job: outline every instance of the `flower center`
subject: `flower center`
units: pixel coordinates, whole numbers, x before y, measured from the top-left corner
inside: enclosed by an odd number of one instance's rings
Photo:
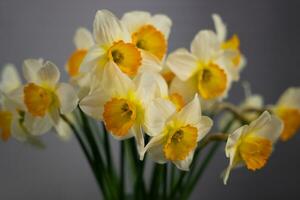
[[[257,136],[249,135],[242,139],[242,140],[239,146],[239,151],[241,158],[245,161],[246,165],[249,170],[256,170],[262,168],[266,163],[271,154],[272,150],[272,143],[270,140]]]
[[[24,102],[28,110],[33,116],[37,116],[42,117],[44,116],[51,105],[55,100],[53,95],[51,91],[48,90],[33,83],[29,83],[28,85],[24,87]]]
[[[282,120],[284,124],[284,128],[281,134],[281,140],[286,141],[296,134],[297,132],[300,128],[300,110],[296,109],[283,107],[279,107],[279,108],[275,110],[276,115]]]
[[[79,74],[79,72],[80,66],[83,60],[87,53],[87,50],[83,49],[81,49],[73,52],[69,58],[67,64],[67,71],[70,76],[73,77]]]
[[[231,50],[237,53],[237,55],[236,56],[232,58],[232,63],[233,63],[235,67],[239,67],[241,60],[240,43],[240,41],[237,35],[236,34],[231,37],[231,38],[224,42],[221,46],[222,49],[227,50]]]
[[[105,123],[107,127],[112,133],[113,134],[117,136],[123,136],[127,135],[129,130],[133,125],[136,119],[136,114],[137,109],[135,105],[131,102],[125,99],[123,99],[113,98],[111,101],[107,102],[104,106],[104,111],[103,116]]]
[[[146,26],[142,26],[139,30],[132,34],[132,40],[135,45],[139,48],[149,52],[151,53],[161,60],[164,56],[167,50],[167,42],[163,34],[153,26],[151,25],[144,25]]]
[[[176,93],[172,93],[174,94],[169,95],[169,98],[174,105],[176,106],[176,110],[179,111],[184,107],[185,103],[183,98],[180,94]]]
[[[222,95],[226,88],[227,82],[227,77],[223,69],[221,69],[218,65],[211,63],[207,63],[209,64],[202,65],[200,66],[200,70],[198,74],[198,90],[202,98],[206,99],[207,100],[215,98]]]
[[[0,111],[0,129],[1,137],[4,141],[8,140],[9,136],[10,138],[11,132],[11,127],[12,117],[12,113],[11,113],[7,111]]]
[[[166,81],[168,85],[170,85],[175,76],[175,74],[171,71],[165,71],[167,72],[162,72],[162,75],[165,80]]]
[[[123,41],[118,41],[120,42],[115,42],[112,46],[108,51],[108,58],[114,62],[118,65],[122,72],[130,76],[132,76],[136,75],[141,64],[141,60],[142,60],[140,51],[132,44],[128,43],[124,43]]]
[[[197,128],[196,128],[189,125],[186,126],[169,133],[167,141],[163,148],[164,154],[166,158],[167,159],[173,161],[180,161],[186,159],[186,158],[189,154],[189,153],[195,149],[197,144]]]

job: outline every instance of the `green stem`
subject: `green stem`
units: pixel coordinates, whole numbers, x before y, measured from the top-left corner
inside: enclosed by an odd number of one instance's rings
[[[167,162],[163,167],[163,183],[164,181],[163,186],[164,184],[163,193],[163,200],[166,199],[167,199],[167,192],[168,180],[167,182],[168,178],[168,167]]]
[[[108,133],[104,123],[102,121],[102,125],[104,133],[104,142],[106,157],[107,167],[110,172],[110,174],[112,174],[113,168],[111,158],[110,142],[109,139],[109,133]]]
[[[120,156],[121,167],[120,168],[120,174],[121,178],[120,183],[120,200],[123,200],[125,197],[124,185],[125,177],[125,151],[124,153],[125,149],[125,146],[124,141],[121,141]]]

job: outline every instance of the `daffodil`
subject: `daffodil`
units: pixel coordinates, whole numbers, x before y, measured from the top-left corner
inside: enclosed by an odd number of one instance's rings
[[[229,39],[227,39],[227,28],[222,19],[218,14],[213,14],[212,17],[213,19],[216,32],[218,38],[221,43],[220,44],[225,53],[233,55],[232,56],[232,65],[230,65],[229,69],[232,74],[232,76],[235,81],[239,80],[239,76],[240,72],[244,67],[246,64],[246,60],[240,49],[240,42],[239,37],[235,34]]]
[[[68,60],[66,64],[66,70],[71,78],[71,83],[76,85],[79,86],[79,95],[84,97],[87,92],[88,92],[90,88],[90,84],[92,80],[91,77],[91,73],[88,73],[80,72],[80,66],[88,51],[94,44],[94,40],[92,35],[88,29],[82,27],[78,28],[75,34],[74,38],[74,42],[76,49],[71,55]]]
[[[145,110],[151,101],[153,99],[160,93],[157,87],[160,83],[155,83],[158,79],[156,73],[142,73],[133,80],[123,73],[114,62],[109,62],[104,71],[103,79],[99,87],[93,91],[87,96],[81,100],[80,107],[85,113],[99,120],[103,120],[107,128],[116,139],[126,139],[130,137],[135,137],[139,152],[144,146],[144,139],[142,130],[144,123]]]
[[[152,137],[148,144],[146,145],[140,159],[143,159],[145,153],[148,152],[150,156],[155,162],[163,164],[169,161],[175,164],[180,170],[189,170],[189,166],[193,159],[194,152],[197,147],[197,143],[208,133],[211,128],[213,123],[211,119],[205,116],[201,116],[201,111],[200,102],[197,94],[192,101],[185,106],[178,112],[176,112],[176,107],[169,101],[165,99],[155,99],[148,108],[146,119],[146,133]]]
[[[246,166],[250,170],[254,171],[260,169],[265,166],[273,150],[273,144],[277,141],[279,137],[283,127],[281,121],[276,117],[271,115],[266,111],[255,120],[250,123],[249,125],[245,125],[239,128],[231,134],[229,136],[226,145],[225,151],[227,156],[230,160],[229,165],[226,170],[224,176],[224,184],[226,184],[232,169],[241,166]]]
[[[168,40],[167,42],[169,36],[172,23],[171,19],[167,16],[162,14],[157,14],[152,16],[149,12],[141,11],[132,11],[124,14],[121,20],[125,25],[128,29],[131,35],[132,42],[140,49],[141,49],[143,54],[149,53],[155,56],[157,59],[162,60],[166,54],[167,50]]]
[[[97,12],[94,21],[93,30],[93,34],[96,44],[89,50],[80,67],[81,71],[86,72],[93,70],[99,75],[97,76],[102,76],[103,70],[108,62],[114,62],[120,69],[124,73],[130,76],[135,76],[138,72],[141,65],[142,59],[140,51],[136,47],[131,41],[131,37],[127,29],[119,20],[114,14],[107,10],[101,10]]]
[[[51,124],[55,125],[59,122],[60,118],[60,114],[67,114],[71,112],[76,108],[78,100],[76,93],[72,86],[66,83],[59,83],[60,73],[56,65],[49,61],[43,62],[39,60],[29,59],[24,62],[23,70],[25,79],[29,82],[23,87],[23,98],[26,109],[33,117],[37,117],[41,118]]]
[[[176,92],[183,96],[189,102],[197,92],[203,102],[212,102],[226,97],[228,91],[230,87],[232,80],[230,73],[228,71],[228,64],[229,66],[231,57],[224,53],[220,48],[220,43],[216,35],[213,31],[205,30],[199,32],[195,37],[191,44],[191,52],[182,48],[175,51],[168,56],[166,64],[176,76],[172,82],[170,88],[171,93]]]
[[[280,137],[282,141],[286,141],[295,135],[300,128],[300,88],[298,87],[291,87],[284,92],[278,101],[276,105],[272,107],[272,109],[277,116],[283,121],[284,127]]]
[[[21,141],[27,141],[33,143],[33,141],[38,142],[32,135],[37,135],[41,134],[50,130],[51,126],[48,122],[44,123],[40,120],[32,117],[30,114],[25,112],[25,107],[23,103],[22,95],[22,89],[21,80],[19,75],[14,65],[9,64],[3,67],[2,74],[0,85],[1,96],[0,117],[0,128],[2,131],[1,135],[3,140],[7,140],[11,136]]]

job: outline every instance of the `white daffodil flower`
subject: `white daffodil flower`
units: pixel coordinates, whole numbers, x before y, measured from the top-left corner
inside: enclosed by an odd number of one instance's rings
[[[66,83],[59,83],[60,73],[56,65],[48,61],[44,63],[42,61],[33,59],[29,59],[24,61],[23,70],[24,76],[28,83],[24,86],[23,91],[23,97],[25,106],[27,111],[34,117],[39,117],[46,121],[50,124],[57,125],[60,119],[60,114],[67,114],[72,112],[76,108],[78,100],[77,95],[75,91],[72,86]]]
[[[222,19],[218,14],[213,14],[212,17],[213,19],[216,32],[218,38],[221,43],[220,44],[225,53],[233,55],[232,56],[232,65],[229,66],[230,74],[231,72],[234,81],[238,81],[239,79],[240,73],[243,68],[244,68],[246,64],[246,60],[245,56],[241,53],[240,48],[240,42],[239,37],[235,34],[229,39],[227,41],[227,28]]]
[[[155,56],[152,59],[159,59],[154,63],[158,63],[163,60],[167,52],[168,40],[172,24],[171,20],[168,16],[161,14],[157,14],[152,16],[149,12],[141,11],[132,11],[124,14],[121,20],[122,23],[126,26],[129,31],[131,35],[132,42],[140,49],[143,57],[148,57]],[[148,68],[151,70],[160,71],[161,69],[161,65],[155,65],[143,62],[143,69]],[[152,55],[147,55],[150,53]],[[149,60],[150,58],[144,60]]]
[[[167,65],[177,77],[172,82],[170,88],[171,92],[178,93],[185,98],[186,101],[190,101],[196,93],[198,93],[203,103],[214,102],[223,98],[226,97],[232,81],[231,75],[228,71],[228,65],[231,65],[231,57],[224,53],[220,48],[220,43],[216,35],[213,31],[205,30],[199,32],[195,37],[191,44],[191,53],[187,50],[182,48],[177,50],[169,55],[166,62]]]
[[[284,127],[282,134],[281,132],[281,137],[280,137],[282,141],[286,141],[295,135],[300,128],[300,87],[290,87],[282,94],[278,101],[276,105],[271,107],[271,108],[276,115],[283,121]]]
[[[84,72],[89,72],[95,70],[97,75],[97,79],[102,79],[103,70],[108,62],[114,62],[120,69],[124,73],[130,76],[135,76],[140,68],[142,59],[140,51],[131,42],[131,38],[130,34],[127,29],[119,20],[114,14],[107,10],[101,10],[97,12],[94,20],[93,31],[93,35],[96,43],[88,52],[81,65],[80,70]]]
[[[136,140],[139,152],[144,148],[144,138],[142,130],[144,123],[145,111],[152,99],[154,99],[160,92],[157,90],[163,90],[158,88],[159,83],[154,83],[158,80],[164,79],[156,77],[160,75],[153,73],[143,73],[139,75],[133,80],[132,80],[125,74],[121,72],[121,71],[114,62],[109,62],[104,71],[104,76],[99,88],[93,91],[87,96],[81,100],[80,107],[85,113],[99,120],[103,120],[107,128],[115,138],[122,140],[133,136]]]
[[[77,29],[77,30],[74,37],[74,43],[76,48],[69,58],[66,64],[66,70],[71,78],[71,83],[80,87],[79,90],[79,94],[80,96],[84,96],[88,92],[90,88],[91,78],[91,73],[86,73],[80,72],[80,66],[88,51],[95,43],[93,37],[91,33],[88,29],[81,27]]]
[[[270,115],[266,110],[260,117],[253,121],[249,125],[245,125],[239,128],[231,134],[229,136],[226,145],[225,149],[226,157],[230,159],[229,165],[225,171],[224,178],[224,184],[226,184],[230,175],[230,171],[234,168],[241,166],[246,166],[250,170],[254,171],[262,168],[267,162],[273,150],[273,145],[278,139],[282,130],[283,126],[281,121],[276,117]]]
[[[150,156],[155,162],[163,164],[169,161],[173,162],[180,170],[189,170],[189,167],[193,159],[194,152],[197,146],[197,143],[208,133],[211,128],[213,123],[211,119],[205,116],[201,116],[201,108],[198,96],[196,95],[192,101],[185,106],[178,112],[176,112],[176,107],[169,101],[165,99],[156,99],[148,106],[148,110],[146,112],[146,133],[152,137],[151,139],[142,152],[141,159],[143,159],[145,153],[148,152]]]

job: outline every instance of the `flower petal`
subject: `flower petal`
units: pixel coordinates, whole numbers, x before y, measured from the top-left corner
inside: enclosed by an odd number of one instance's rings
[[[15,66],[11,64],[8,64],[4,66],[2,70],[0,84],[0,90],[6,93],[10,92],[16,89],[21,86],[21,80],[19,76],[19,74]]]
[[[218,14],[213,14],[212,16],[214,24],[216,30],[217,36],[220,42],[221,40],[221,42],[225,41],[227,34],[227,28],[222,19]]]
[[[58,123],[55,127],[57,133],[60,139],[65,140],[63,141],[68,141],[71,137],[73,133],[70,127],[64,120],[60,119]]]
[[[185,171],[189,171],[190,165],[192,163],[194,155],[194,151],[191,151],[188,156],[187,156],[185,160],[179,161],[173,161],[174,165],[175,164],[178,169]]]
[[[193,100],[190,102],[185,106],[177,113],[172,117],[173,120],[178,121],[182,123],[185,125],[197,126],[198,122],[199,124],[201,120],[201,110],[200,101],[198,95],[196,94]]]
[[[102,65],[106,64],[106,54],[105,49],[100,47],[101,46],[96,45],[92,47],[91,47],[84,58],[80,66],[80,72],[92,72],[90,71],[99,65],[99,67],[103,67]]]
[[[43,67],[43,61],[40,59],[28,59],[24,61],[23,66],[23,73],[24,77],[28,83],[29,82],[37,83],[38,79],[38,75],[37,75],[39,70]]]
[[[166,39],[168,39],[170,32],[172,24],[172,23],[171,19],[167,16],[162,14],[157,14],[153,16],[150,21],[150,24],[154,25],[155,27],[156,28],[163,33]]]
[[[218,39],[216,34],[212,31],[208,30],[205,30],[198,32],[191,44],[191,51],[196,57],[202,61],[208,61],[212,58],[216,56],[219,52],[220,48],[220,43]]]
[[[213,125],[213,122],[211,118],[210,120],[210,118],[206,116],[202,116],[200,122],[197,126],[199,132],[197,141],[199,141],[204,138],[211,129]]]
[[[245,132],[248,128],[248,125],[245,125],[239,128],[229,135],[229,136],[226,143],[225,151],[226,157],[230,157],[230,152],[235,146],[240,138]]]
[[[143,151],[140,156],[140,160],[143,160],[144,156],[145,153],[148,152],[150,157],[156,162],[162,164],[166,162],[166,160],[164,156],[163,149],[164,142],[166,141],[166,138],[164,134],[160,134],[160,135],[153,137],[145,147]]]
[[[290,87],[283,93],[279,99],[278,103],[276,104],[280,105],[284,105],[283,106],[295,108],[300,109],[300,87]]]
[[[127,29],[123,26],[119,20],[114,14],[107,10],[98,10],[96,14],[94,21],[94,28],[93,32],[95,40],[96,40],[97,44],[106,46],[108,45],[109,46],[113,44],[113,42],[120,41],[118,40],[122,40],[125,42],[130,42],[131,38],[129,33]]]
[[[269,112],[268,111],[264,111],[258,118],[250,123],[249,127],[248,132],[254,132],[262,128],[268,123],[270,122],[271,118],[271,116]]]
[[[30,114],[31,113],[26,113],[24,119],[24,126],[31,135],[37,136],[42,135],[50,131],[51,127],[52,129],[52,125],[53,124],[49,123],[49,118],[47,115],[44,117],[35,117]]]
[[[136,89],[134,83],[127,75],[122,72],[114,62],[109,62],[104,68],[102,85],[105,90],[113,95],[122,96],[127,95],[128,91]]]
[[[180,48],[182,49],[179,49],[170,54],[167,59],[166,64],[172,71],[174,73],[178,76],[180,80],[185,81],[195,74],[195,73],[197,70],[198,66],[197,62],[197,58],[186,50],[187,49]]]
[[[142,128],[140,124],[136,124],[132,127],[131,131],[134,137],[136,142],[137,150],[139,154],[140,158],[143,154],[143,151],[145,146],[144,135]]]
[[[53,63],[47,60],[41,69],[39,69],[37,76],[40,84],[41,83],[45,83],[49,85],[50,86],[55,86],[58,81],[59,81],[60,77],[60,73],[56,65]]]
[[[88,29],[81,27],[79,28],[78,28],[75,34],[74,39],[74,43],[77,49],[87,49],[91,48],[94,44],[94,42],[93,37],[91,33]]]
[[[255,132],[253,133],[259,136],[261,136],[268,139],[272,141],[273,143],[277,141],[281,134],[283,129],[283,124],[281,120],[277,117],[272,115],[270,121],[267,123],[261,128]]]
[[[173,103],[165,99],[159,98],[152,101],[149,106],[146,107],[145,116],[145,122],[144,124],[146,133],[151,136],[155,136],[159,135],[162,132],[166,122],[170,116],[176,112],[176,108]]]
[[[78,103],[78,98],[76,93],[73,87],[70,85],[66,83],[60,83],[56,91],[60,104],[60,112],[63,114],[67,114],[72,112],[76,107]]]
[[[157,57],[150,53],[146,51],[140,49],[141,54],[142,58],[142,63],[140,68],[139,71],[141,73],[150,71],[151,72],[160,72],[162,70],[162,66],[160,61]]]
[[[184,98],[185,102],[188,102],[192,100],[194,96],[198,92],[196,78],[191,78],[186,81],[182,81],[177,77],[175,77],[171,83],[170,89],[170,93],[177,93],[181,95]]]
[[[134,33],[134,32],[138,31],[139,28],[144,25],[150,20],[151,16],[149,12],[141,11],[132,11],[124,14],[121,20],[123,24],[127,27],[130,33]]]

